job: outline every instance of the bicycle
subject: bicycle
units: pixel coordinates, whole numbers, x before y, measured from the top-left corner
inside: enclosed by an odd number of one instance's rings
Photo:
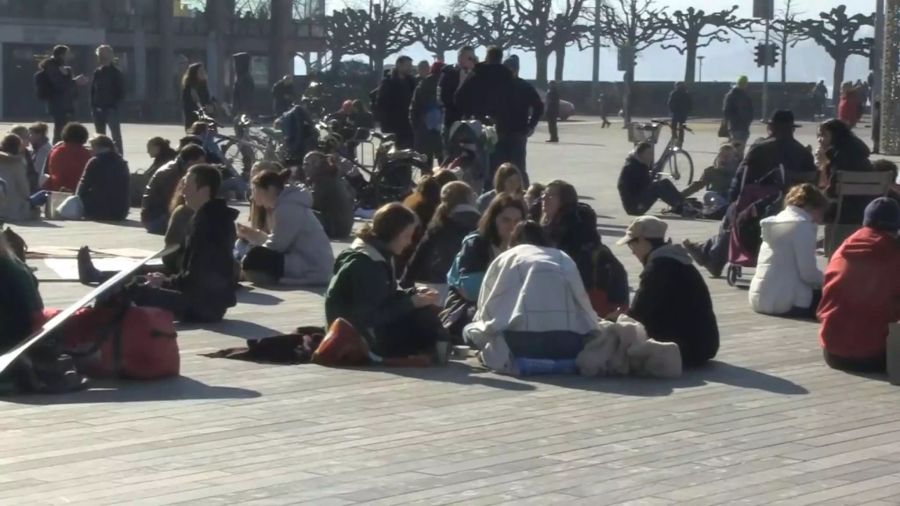
[[[681,183],[684,187],[688,186],[693,182],[694,174],[694,165],[691,155],[682,147],[683,139],[683,131],[676,132],[672,128],[672,135],[660,156],[651,168],[651,172],[656,180],[664,175],[669,177],[677,184]],[[648,142],[655,145],[658,141],[661,130],[665,127],[671,127],[671,123],[667,120],[659,119],[651,119],[649,123],[632,123],[629,133],[629,138],[633,143]],[[686,132],[693,133],[691,129],[685,125],[681,125],[681,129]]]

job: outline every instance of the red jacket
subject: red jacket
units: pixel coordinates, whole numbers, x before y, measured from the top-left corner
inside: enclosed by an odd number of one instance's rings
[[[839,119],[854,128],[863,116],[863,105],[859,94],[856,90],[842,94],[839,102],[838,111],[838,119]]]
[[[62,142],[53,147],[49,156],[47,166],[47,173],[49,177],[44,185],[44,190],[60,191],[64,188],[68,191],[74,193],[79,183],[87,163],[92,155],[84,146]]]
[[[844,242],[832,257],[826,270],[822,299],[817,312],[821,325],[819,337],[821,344],[830,354],[849,359],[868,359],[883,356],[886,351],[886,341],[889,330],[889,324],[900,320],[900,241],[886,234],[864,226]]]

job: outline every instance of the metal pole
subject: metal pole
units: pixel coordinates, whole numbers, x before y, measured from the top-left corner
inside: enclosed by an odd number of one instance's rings
[[[882,62],[884,49],[884,23],[885,19],[884,12],[884,0],[876,0],[875,30],[874,43],[872,54],[873,80],[871,94],[871,101],[874,108],[875,101],[880,100],[882,94],[883,70]]]
[[[900,155],[900,0],[887,0],[885,5],[884,26],[884,50],[882,62],[883,68],[881,111],[880,152],[886,155]]]
[[[705,58],[705,56],[697,56],[697,58],[699,62],[699,73],[698,82],[702,82],[703,81],[702,76],[703,65],[703,61]]]
[[[593,54],[591,107],[593,108],[598,104],[600,88],[599,82],[600,50],[601,23],[600,19],[601,13],[602,0],[595,0],[594,24],[593,43]]]
[[[765,19],[765,36],[766,58],[764,65],[764,77],[762,95],[762,117],[764,121],[768,116],[768,84],[769,62],[768,55],[770,40],[770,19]]]

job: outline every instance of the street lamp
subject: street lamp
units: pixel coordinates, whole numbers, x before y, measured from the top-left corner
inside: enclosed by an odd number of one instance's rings
[[[702,82],[702,80],[703,60],[705,59],[705,56],[697,56],[697,60],[699,61],[699,75],[698,82]]]

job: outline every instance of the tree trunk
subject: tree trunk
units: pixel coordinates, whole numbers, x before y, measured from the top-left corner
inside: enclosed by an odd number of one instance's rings
[[[565,60],[566,52],[566,47],[561,47],[563,48],[558,48],[555,52],[556,57],[555,68],[555,73],[554,78],[557,83],[561,83],[563,81]]]
[[[840,94],[840,89],[844,79],[846,62],[847,56],[834,56],[835,64],[833,78],[833,87],[832,94],[833,104],[837,107],[839,102]]]
[[[695,41],[687,41],[686,58],[686,65],[684,82],[689,83],[694,83],[696,78],[697,45]]]
[[[336,76],[340,72],[342,55],[341,53],[333,51],[331,57],[331,70]]]
[[[549,50],[544,47],[535,48],[536,74],[536,82],[539,87],[546,87],[547,83],[548,69]]]

